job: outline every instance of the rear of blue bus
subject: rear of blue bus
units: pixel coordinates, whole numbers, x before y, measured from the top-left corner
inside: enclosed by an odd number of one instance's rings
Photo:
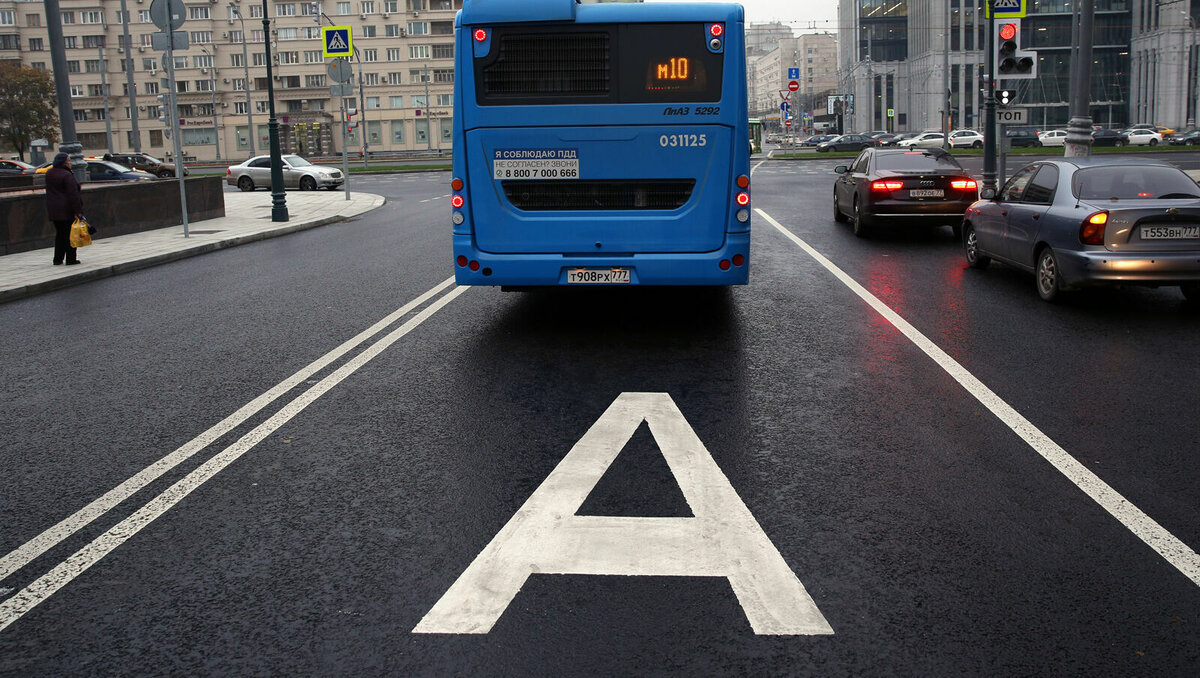
[[[574,0],[466,0],[457,20],[452,213],[456,281],[461,285],[538,286],[571,285],[739,285],[748,283],[750,228],[749,146],[742,9],[740,5],[668,3],[575,4]]]

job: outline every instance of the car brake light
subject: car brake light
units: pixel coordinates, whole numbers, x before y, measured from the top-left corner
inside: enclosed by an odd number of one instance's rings
[[[1104,244],[1104,236],[1105,226],[1108,220],[1108,213],[1103,211],[1092,214],[1082,222],[1080,229],[1079,236],[1081,243],[1092,245],[1100,245]]]
[[[889,191],[900,190],[903,186],[903,181],[890,181],[879,180],[872,182],[871,187],[872,191]]]
[[[973,190],[977,189],[977,184],[975,180],[971,179],[963,179],[959,180],[953,180],[950,182],[952,188],[960,190]]]

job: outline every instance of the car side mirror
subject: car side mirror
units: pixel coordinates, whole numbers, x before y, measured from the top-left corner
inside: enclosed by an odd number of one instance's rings
[[[980,197],[985,200],[992,200],[999,201],[997,193],[995,189],[989,187],[981,190]]]
[[[834,168],[835,173],[842,174],[847,173],[849,169],[847,165],[839,165]]]

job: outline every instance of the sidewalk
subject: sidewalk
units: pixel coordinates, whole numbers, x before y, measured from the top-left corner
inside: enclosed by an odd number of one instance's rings
[[[184,238],[182,224],[156,230],[95,240],[93,244],[79,250],[80,265],[52,265],[53,247],[0,256],[0,303],[213,251],[341,221],[382,206],[386,198],[373,194],[352,192],[348,202],[343,191],[287,192],[287,205],[290,221],[271,222],[271,192],[225,193],[225,217],[189,223],[190,237]]]

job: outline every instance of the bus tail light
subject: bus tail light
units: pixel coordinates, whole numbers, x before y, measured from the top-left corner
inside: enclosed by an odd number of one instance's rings
[[[462,196],[455,194],[451,199],[451,203],[453,208],[461,208],[464,204],[464,200]]]
[[[459,255],[456,260],[457,266],[463,267],[467,266],[468,262],[468,258],[464,255]]]
[[[737,176],[736,182],[738,187],[743,188],[743,189],[748,188],[750,181],[748,176],[744,175]]]
[[[1086,218],[1082,223],[1080,228],[1079,237],[1082,244],[1097,245],[1103,245],[1105,226],[1108,220],[1108,212],[1102,211],[1093,214]]]
[[[487,39],[488,35],[487,31],[482,28],[478,28],[473,33],[474,41],[482,43]]]
[[[452,190],[457,191],[461,191],[464,185],[463,182],[460,178],[454,178],[451,183]]]
[[[903,188],[903,181],[887,180],[878,180],[871,183],[871,187],[872,191],[877,191],[881,192],[899,190]]]
[[[715,23],[710,26],[709,31],[711,36],[715,38],[720,38],[723,34],[723,24]]]
[[[734,266],[743,266],[745,259],[742,254],[737,254],[732,257],[732,262]]]
[[[750,197],[748,193],[743,191],[738,193],[736,197],[736,201],[738,205],[744,207],[748,205],[750,201]]]
[[[730,269],[731,265],[730,260],[724,259],[719,262],[719,267],[721,270],[726,271]]]

